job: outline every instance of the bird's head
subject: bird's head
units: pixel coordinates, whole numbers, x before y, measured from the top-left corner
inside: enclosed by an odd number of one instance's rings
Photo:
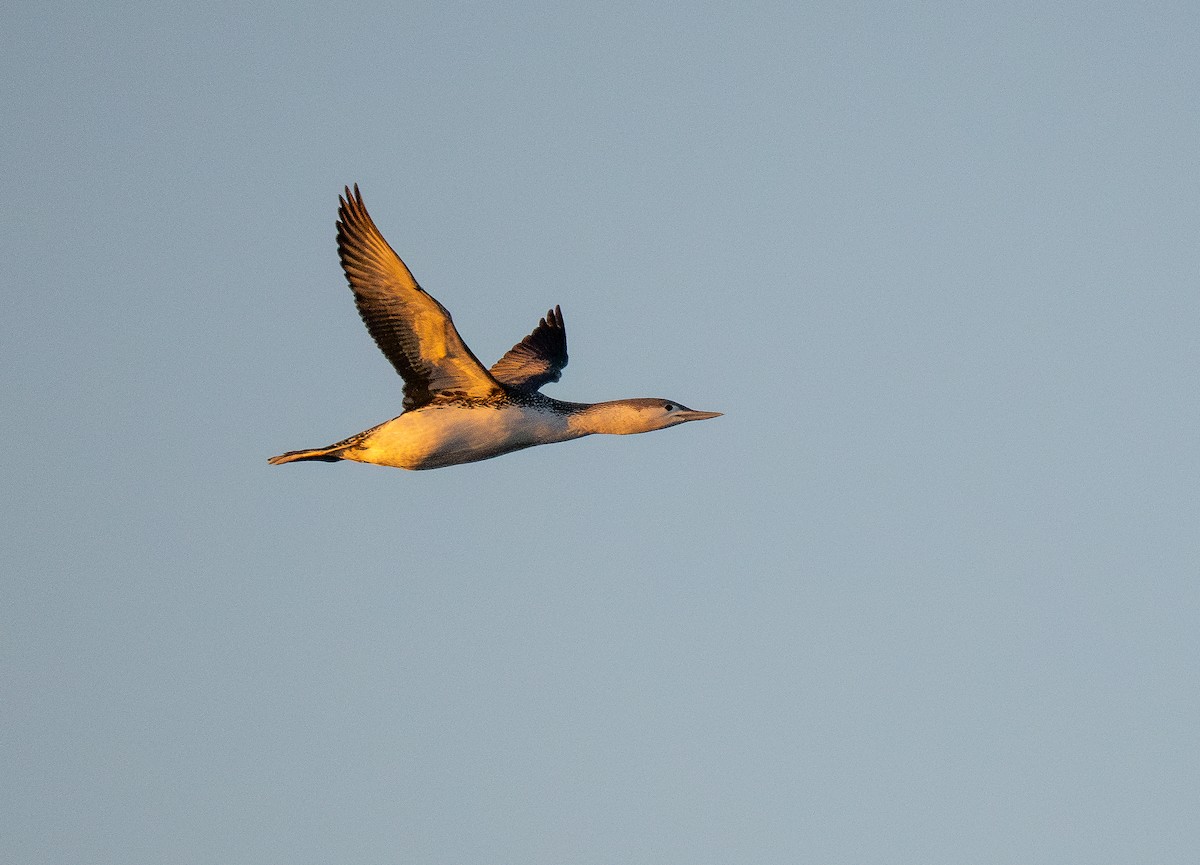
[[[638,398],[599,403],[592,406],[585,412],[589,432],[615,434],[632,434],[652,431],[692,421],[719,417],[722,413],[693,410],[674,400],[654,398]]]

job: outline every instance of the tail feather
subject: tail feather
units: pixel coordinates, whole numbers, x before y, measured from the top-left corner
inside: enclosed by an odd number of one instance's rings
[[[312,461],[335,462],[339,461],[343,458],[339,454],[343,447],[338,444],[327,448],[293,451],[269,458],[268,463],[274,465],[298,461]]]

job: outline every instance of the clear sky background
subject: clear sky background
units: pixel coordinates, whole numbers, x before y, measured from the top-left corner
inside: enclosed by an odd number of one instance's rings
[[[1200,481],[1197,337],[1200,320],[1200,8],[1194,3],[829,3],[18,4],[0,32],[3,250],[0,675],[0,860],[16,863],[923,863],[1193,863],[1200,846]],[[658,395],[727,416],[642,437],[596,437],[425,474],[351,464],[267,466],[268,455],[334,441],[398,414],[401,384],[361,326],[334,254],[336,194],[355,181],[384,233],[489,364],[559,302],[566,316],[572,364],[547,394],[579,401]]]

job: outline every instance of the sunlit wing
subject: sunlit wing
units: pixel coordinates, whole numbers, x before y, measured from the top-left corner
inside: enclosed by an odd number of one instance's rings
[[[517,344],[492,366],[490,372],[496,380],[509,387],[530,392],[536,391],[544,385],[560,379],[562,370],[568,363],[565,329],[560,307],[556,306],[546,314],[534,330]]]
[[[499,386],[459,336],[448,311],[437,300],[423,290],[374,225],[356,185],[352,194],[348,187],[340,199],[337,239],[340,259],[361,316],[371,336],[404,380],[404,409],[415,409],[441,396],[460,395],[472,398],[485,398],[500,392]]]

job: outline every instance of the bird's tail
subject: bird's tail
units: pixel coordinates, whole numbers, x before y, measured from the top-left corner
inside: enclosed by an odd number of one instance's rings
[[[299,461],[314,461],[335,462],[341,460],[340,452],[345,449],[341,443],[325,448],[293,451],[269,458],[268,462],[273,465]]]

